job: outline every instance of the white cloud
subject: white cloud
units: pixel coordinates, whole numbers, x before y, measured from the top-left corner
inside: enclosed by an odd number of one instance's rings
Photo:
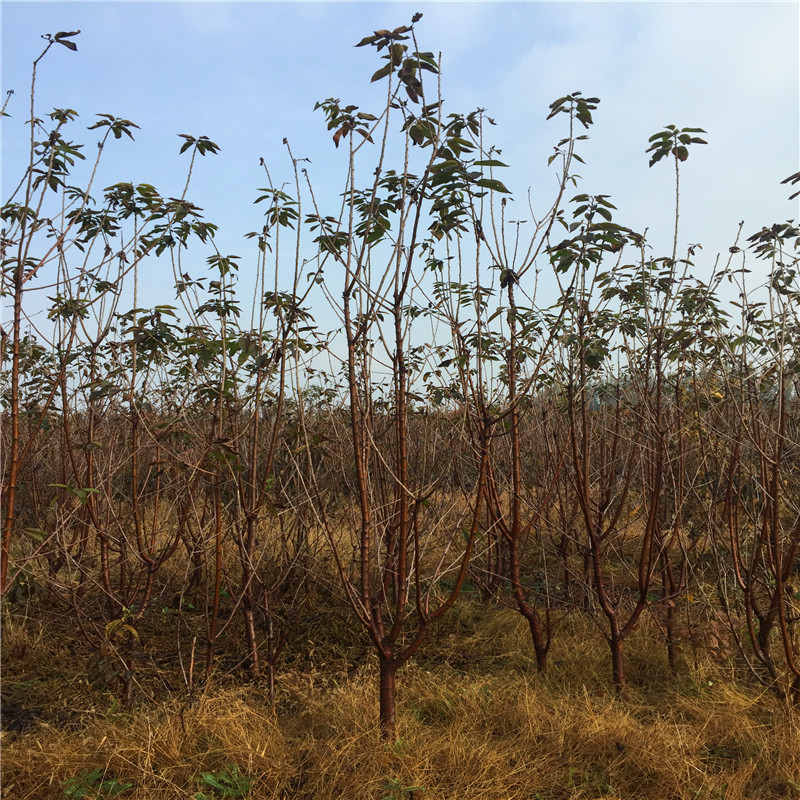
[[[798,77],[797,6],[784,4],[683,3],[569,4],[531,6],[531,31],[538,22],[547,31],[543,41],[531,41],[502,79],[493,107],[507,130],[500,130],[513,166],[534,165],[528,180],[544,201],[549,198],[554,179],[545,177],[543,162],[563,126],[543,122],[548,101],[575,89],[602,99],[589,140],[579,151],[589,163],[578,171],[587,178],[583,191],[611,193],[620,207],[619,221],[641,228],[650,224],[658,248],[669,248],[674,199],[674,173],[662,163],[650,170],[644,153],[648,136],[667,124],[704,127],[709,133],[709,147],[698,147],[682,170],[682,242],[704,242],[706,254],[727,249],[739,219],[746,219],[749,232],[768,222],[794,214],[778,181],[797,168],[798,118]]]

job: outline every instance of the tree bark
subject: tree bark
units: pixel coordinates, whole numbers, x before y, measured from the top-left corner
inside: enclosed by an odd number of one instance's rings
[[[624,639],[620,631],[613,629],[617,626],[612,625],[611,635],[608,639],[611,652],[613,680],[616,693],[620,695],[624,694],[626,689],[626,682],[623,645]]]
[[[382,738],[391,741],[396,740],[396,679],[397,665],[393,657],[380,654],[379,658],[380,668],[380,729]]]

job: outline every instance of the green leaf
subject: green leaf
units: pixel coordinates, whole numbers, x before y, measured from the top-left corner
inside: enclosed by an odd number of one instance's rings
[[[371,79],[371,82],[375,82],[389,75],[392,70],[393,66],[390,61],[383,67],[374,73]]]
[[[226,791],[226,787],[221,784],[213,773],[207,772],[201,772],[201,777],[206,783],[214,788],[224,792]]]
[[[597,207],[596,212],[603,217],[608,221],[611,221],[612,217],[611,212],[607,208],[601,207]]]
[[[485,188],[502,193],[510,193],[504,184],[498,180],[487,178],[483,178],[476,181],[476,185]]]
[[[84,488],[72,487],[68,485],[54,483],[49,485],[55,488],[61,488],[65,489],[79,499],[80,503],[85,506],[88,502],[89,497],[91,493],[99,493],[99,490],[95,488]]]
[[[403,59],[404,54],[407,50],[407,46],[397,43],[391,45],[389,49],[390,57],[390,64],[393,66],[397,66],[401,64]]]
[[[374,141],[366,129],[358,128],[360,129],[356,129],[357,134],[358,133],[368,141],[374,144]]]

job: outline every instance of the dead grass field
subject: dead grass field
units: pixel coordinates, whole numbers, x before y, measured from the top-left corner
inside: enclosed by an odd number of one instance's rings
[[[120,796],[134,800],[236,797],[289,800],[375,800],[411,797],[421,800],[571,800],[612,797],[630,800],[767,800],[800,797],[800,720],[769,696],[738,680],[734,662],[712,659],[706,649],[685,651],[679,675],[670,674],[654,631],[646,628],[632,639],[628,657],[632,687],[624,700],[612,695],[604,643],[584,620],[566,621],[554,641],[548,674],[537,675],[523,624],[517,614],[468,599],[436,631],[416,662],[402,672],[399,687],[399,741],[388,745],[378,736],[375,670],[367,646],[345,652],[331,629],[337,622],[320,618],[305,627],[307,657],[288,657],[278,676],[276,709],[271,708],[264,689],[235,671],[223,671],[191,699],[180,688],[180,677],[156,660],[141,667],[142,698],[131,713],[122,712],[111,691],[91,687],[86,679],[85,656],[65,628],[6,614],[3,636],[3,692],[6,709],[2,754],[2,798],[21,800],[114,796],[113,790],[131,784]],[[202,772],[221,777],[229,795],[205,782]],[[159,636],[154,630],[142,645],[157,657]]]

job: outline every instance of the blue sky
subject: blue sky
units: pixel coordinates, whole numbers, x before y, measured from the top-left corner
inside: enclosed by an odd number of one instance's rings
[[[263,2],[2,2],[2,90],[15,90],[2,136],[2,183],[4,199],[18,179],[25,157],[25,129],[30,63],[41,50],[40,34],[81,28],[77,54],[57,47],[42,65],[38,80],[38,114],[56,107],[74,107],[84,124],[72,133],[90,143],[94,137],[86,128],[100,112],[127,117],[141,126],[135,141],[115,141],[106,153],[99,186],[125,180],[151,182],[165,195],[181,194],[188,157],[178,157],[181,133],[209,136],[222,151],[198,165],[190,196],[220,228],[219,249],[247,257],[254,249],[242,236],[260,226],[262,207],[252,204],[264,179],[257,162],[263,156],[277,182],[291,178],[290,165],[280,142],[288,136],[296,156],[310,158],[309,174],[321,197],[331,203],[341,188],[347,154],[334,150],[321,113],[312,110],[316,100],[334,96],[370,111],[382,101],[384,88],[368,82],[378,63],[373,49],[352,46],[376,28],[392,28],[408,22],[415,11],[424,12],[417,29],[422,50],[442,51],[445,108],[465,112],[483,106],[498,124],[489,130],[510,168],[501,177],[516,194],[521,217],[529,187],[535,209],[544,209],[553,197],[555,175],[545,164],[564,127],[544,120],[550,101],[574,89],[602,98],[589,139],[579,151],[587,162],[581,191],[609,194],[619,210],[616,220],[635,229],[647,228],[658,255],[671,251],[673,174],[667,162],[647,169],[647,137],[669,123],[706,129],[710,146],[697,148],[682,171],[682,244],[702,243],[697,271],[708,271],[717,252],[727,253],[741,219],[748,235],[765,224],[798,217],[798,207],[780,181],[798,169],[800,134],[799,50],[800,4],[793,2],[558,2],[275,3]]]

